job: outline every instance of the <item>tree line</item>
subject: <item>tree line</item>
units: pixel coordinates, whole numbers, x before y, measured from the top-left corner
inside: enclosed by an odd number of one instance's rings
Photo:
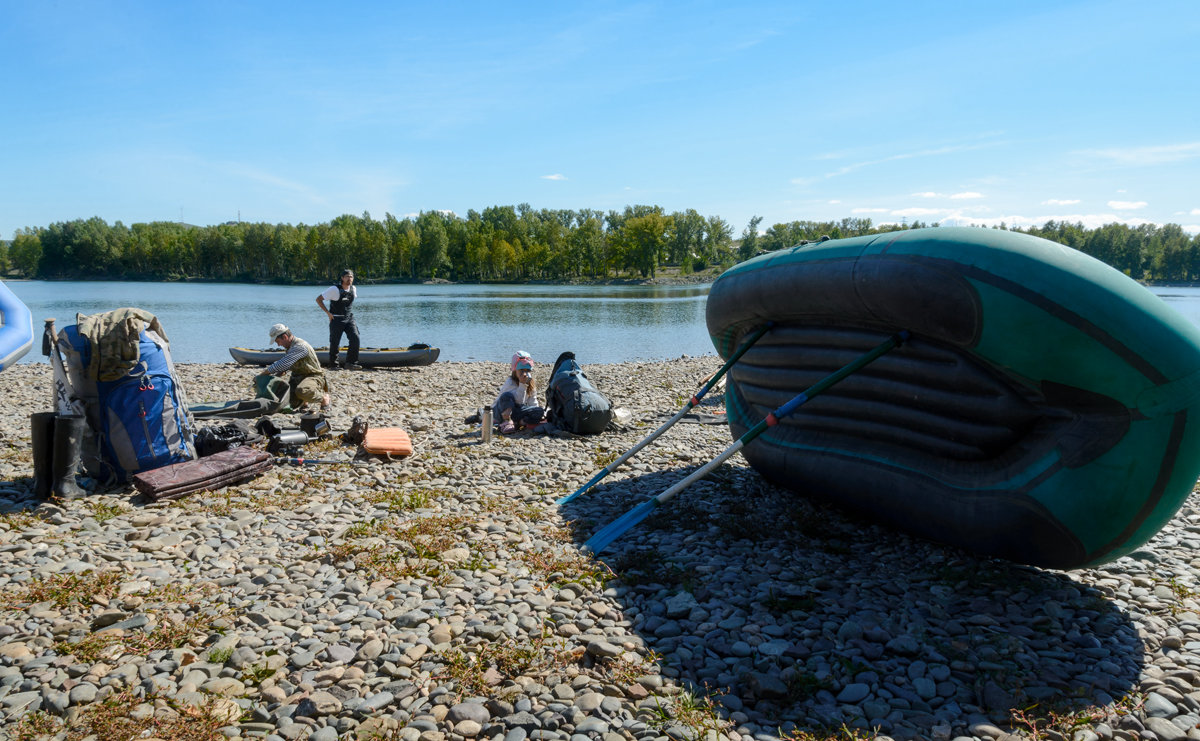
[[[534,209],[525,204],[468,211],[466,218],[434,210],[409,218],[344,215],[316,226],[238,222],[202,227],[170,222],[110,224],[98,217],[17,230],[10,243],[0,242],[0,274],[23,278],[57,279],[208,280],[234,282],[323,283],[349,266],[365,282],[398,282],[442,279],[459,282],[565,282],[654,277],[661,268],[670,267],[684,274],[723,269],[763,251],[773,251],[827,236],[834,239],[930,226],[922,223],[875,225],[867,218],[779,223],[761,230],[762,217],[754,216],[736,240],[731,225],[718,216],[704,216],[693,210],[669,213],[657,206],[628,206],[622,211]],[[1014,229],[1067,245],[1099,259],[1138,280],[1174,282],[1200,281],[1200,236],[1190,238],[1178,224],[1130,226],[1116,223],[1090,230],[1080,224],[1051,221],[1040,227]]]

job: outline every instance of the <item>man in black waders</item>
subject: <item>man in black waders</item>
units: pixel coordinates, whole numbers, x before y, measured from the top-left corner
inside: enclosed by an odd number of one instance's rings
[[[357,295],[354,283],[354,273],[351,269],[342,270],[339,283],[328,288],[316,298],[316,303],[326,313],[330,323],[329,359],[328,368],[337,367],[337,358],[343,333],[346,335],[349,345],[343,368],[350,370],[360,370],[362,366],[358,364],[360,341],[359,332],[352,313],[352,304]],[[330,302],[327,309],[325,302],[327,298]]]

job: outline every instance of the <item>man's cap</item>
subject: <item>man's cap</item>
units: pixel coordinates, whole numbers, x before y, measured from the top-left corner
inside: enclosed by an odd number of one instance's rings
[[[287,326],[281,323],[277,323],[272,326],[269,331],[269,335],[270,341],[274,342],[278,336],[279,336],[290,331]]]

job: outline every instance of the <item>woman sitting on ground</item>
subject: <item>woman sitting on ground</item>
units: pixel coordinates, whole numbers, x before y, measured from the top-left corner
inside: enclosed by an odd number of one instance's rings
[[[545,422],[545,409],[539,405],[533,374],[533,361],[530,355],[523,351],[518,351],[511,359],[511,375],[502,385],[492,406],[494,418],[500,425],[500,432],[507,434],[520,429],[534,427]]]

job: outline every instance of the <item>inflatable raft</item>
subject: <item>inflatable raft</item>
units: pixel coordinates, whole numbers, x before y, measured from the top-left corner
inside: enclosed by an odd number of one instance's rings
[[[0,371],[14,364],[32,348],[34,336],[31,311],[0,281]]]
[[[432,365],[438,358],[441,349],[424,345],[414,345],[406,348],[360,348],[358,363],[365,367],[404,367]],[[283,356],[283,348],[257,350],[239,347],[230,347],[229,352],[237,363],[249,365],[268,365]],[[329,363],[328,347],[314,348],[319,361],[323,366]],[[345,360],[346,348],[342,347],[339,353],[339,360]]]
[[[707,303],[707,326],[718,353],[728,358],[756,328],[772,327],[731,369],[726,397],[731,432],[736,439],[781,404],[903,329],[911,339],[805,405],[742,449],[747,461],[772,481],[806,495],[850,508],[884,524],[981,554],[1039,566],[1066,569],[1098,564],[1125,555],[1148,541],[1174,514],[1194,487],[1200,468],[1200,331],[1135,281],[1076,250],[1028,235],[980,228],[931,228],[803,245],[757,257],[728,270],[713,283]]]

